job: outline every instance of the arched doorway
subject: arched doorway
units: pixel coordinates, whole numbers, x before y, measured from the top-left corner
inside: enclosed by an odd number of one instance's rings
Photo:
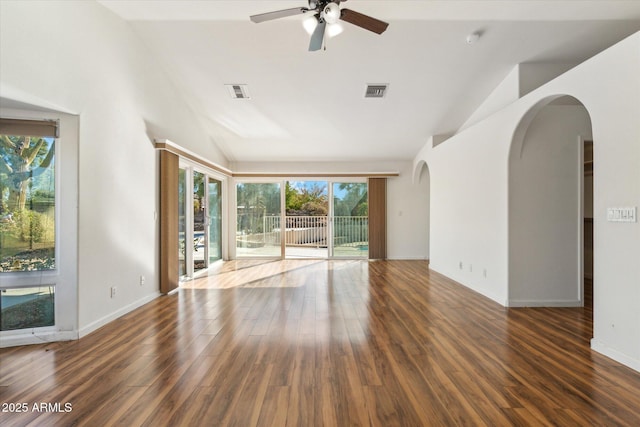
[[[425,160],[419,160],[417,164],[415,165],[413,179],[414,183],[424,183],[426,187],[426,194],[420,196],[426,197],[428,215],[426,215],[425,222],[421,224],[421,227],[425,227],[426,233],[426,248],[425,256],[428,261],[430,258],[430,187],[430,170]]]
[[[587,258],[592,251],[585,250],[585,218],[593,217],[593,174],[585,179],[584,161],[586,145],[593,139],[590,114],[578,99],[568,96],[557,95],[543,99],[527,112],[516,129],[509,156],[509,306],[541,306],[562,307],[583,306],[587,300],[584,289],[585,268],[592,264]]]

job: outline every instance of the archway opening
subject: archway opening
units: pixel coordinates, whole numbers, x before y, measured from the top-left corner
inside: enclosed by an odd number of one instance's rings
[[[589,112],[577,98],[559,95],[543,99],[523,117],[514,135],[509,160],[509,305],[515,307],[577,307],[592,304],[591,276],[593,267],[592,235],[593,231],[593,185],[592,128]],[[586,175],[585,159],[589,162],[590,174]]]
[[[414,169],[414,182],[424,184],[426,188],[426,194],[419,195],[426,198],[427,208],[427,214],[424,222],[420,226],[425,228],[426,233],[425,250],[425,257],[428,262],[430,259],[430,224],[431,226],[430,217],[430,192],[431,188],[430,183],[430,172],[426,161],[420,160],[416,165]]]

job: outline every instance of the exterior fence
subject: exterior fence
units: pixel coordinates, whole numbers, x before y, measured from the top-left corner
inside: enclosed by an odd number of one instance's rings
[[[303,246],[326,247],[328,243],[328,216],[285,216],[286,225],[284,235],[286,246]],[[368,216],[335,216],[333,222],[334,246],[359,246],[368,242]],[[279,245],[281,236],[281,216],[263,216],[262,221],[262,232],[244,234],[237,236],[241,247],[256,247],[266,245]]]

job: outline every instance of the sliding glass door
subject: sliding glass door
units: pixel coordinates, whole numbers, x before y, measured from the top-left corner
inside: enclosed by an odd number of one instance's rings
[[[366,182],[333,182],[332,187],[332,213],[331,222],[332,226],[330,256],[340,258],[363,258],[368,256],[368,187]]]
[[[210,174],[203,170],[197,170],[189,165],[181,165],[178,178],[179,198],[179,275],[182,280],[194,277],[199,272],[207,269],[214,262],[223,258],[223,224],[222,205],[223,199],[221,179],[217,179]]]
[[[205,183],[206,179],[205,174],[195,171],[193,173],[193,196],[192,200],[193,218],[193,250],[192,254],[193,270],[195,273],[207,267],[208,235],[206,228],[207,219],[206,189]]]
[[[209,264],[222,259],[222,182],[211,177],[209,177],[208,186],[208,201],[207,205],[208,209],[208,256]]]
[[[237,213],[236,248],[236,256],[241,257],[281,257],[283,253],[281,237],[282,200],[281,189],[281,183],[238,183],[236,187]]]
[[[285,229],[284,233],[285,253],[285,258],[328,258],[328,234],[329,224],[328,220],[329,202],[329,187],[327,181],[286,181],[285,186]]]
[[[368,258],[368,186],[366,182],[292,181],[261,183],[240,182],[236,186],[237,212],[236,257],[317,258]]]

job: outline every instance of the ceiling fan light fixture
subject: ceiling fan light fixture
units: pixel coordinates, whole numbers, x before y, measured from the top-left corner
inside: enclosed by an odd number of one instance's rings
[[[303,19],[302,24],[306,32],[310,35],[314,32],[318,24],[318,20],[317,20],[316,16],[310,16],[304,20]]]
[[[337,23],[341,16],[340,8],[337,3],[332,2],[327,4],[324,9],[322,14],[325,21],[329,24],[333,24]]]
[[[342,27],[337,25],[338,21],[343,21],[377,34],[382,34],[387,28],[389,24],[380,20],[349,9],[341,9],[340,4],[342,0],[308,0],[309,7],[301,7],[279,10],[250,16],[251,21],[257,23],[298,15],[303,15],[308,13],[314,16],[302,22],[306,31],[310,36],[309,51],[320,51],[325,44],[326,39],[334,36],[342,32]]]
[[[344,28],[339,22],[334,24],[328,25],[326,32],[327,37],[331,38],[336,36],[340,34],[344,31]]]

